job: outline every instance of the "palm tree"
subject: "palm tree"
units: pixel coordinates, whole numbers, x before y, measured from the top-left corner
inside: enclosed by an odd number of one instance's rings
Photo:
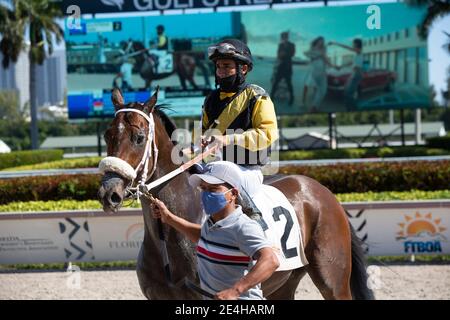
[[[419,35],[424,39],[428,36],[429,30],[435,20],[446,15],[450,14],[450,0],[404,0],[408,5],[418,7],[427,7],[427,11],[424,18],[421,23],[419,27]]]
[[[429,31],[434,21],[441,17],[443,17],[450,14],[450,0],[405,0],[406,3],[411,6],[422,7],[427,6],[427,11],[424,18],[419,27],[419,34],[424,40],[428,35]],[[443,47],[445,49],[450,53],[450,35],[447,31],[443,31],[446,36],[447,34],[447,40]],[[442,92],[443,96],[445,100],[445,106],[448,106],[449,96],[449,90],[447,90]],[[450,87],[450,77],[447,78],[448,88]],[[448,73],[450,76],[450,71]]]
[[[54,19],[64,17],[59,7],[55,2],[47,0],[13,0],[13,4],[14,10],[12,11],[4,7],[0,6],[0,18],[2,22],[0,26],[0,32],[2,36],[0,43],[0,50],[3,55],[3,59],[2,63],[5,68],[12,62],[16,62],[22,50],[28,49],[28,53],[30,65],[29,73],[30,79],[30,102],[31,124],[31,133],[32,149],[38,149],[38,143],[37,108],[36,81],[36,66],[43,63],[47,55],[51,55],[53,51],[53,35],[58,43],[63,39],[63,31]],[[25,38],[25,34],[29,34],[29,45]]]

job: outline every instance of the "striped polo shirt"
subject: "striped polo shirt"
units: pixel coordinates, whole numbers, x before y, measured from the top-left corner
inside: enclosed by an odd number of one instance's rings
[[[198,270],[201,287],[212,294],[231,288],[238,281],[249,272],[256,262],[252,257],[259,250],[265,247],[271,247],[260,225],[243,213],[239,205],[236,210],[225,218],[214,223],[210,216],[203,224],[201,230],[201,237],[197,246],[197,256]],[[260,283],[243,294],[238,299],[264,299]]]

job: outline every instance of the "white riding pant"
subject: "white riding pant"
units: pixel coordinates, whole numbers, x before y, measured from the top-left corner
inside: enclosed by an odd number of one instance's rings
[[[242,188],[244,188],[250,197],[253,197],[260,189],[263,182],[263,175],[260,167],[256,166],[252,167],[248,167],[238,166],[241,170],[242,174],[242,178],[241,182],[242,184]]]

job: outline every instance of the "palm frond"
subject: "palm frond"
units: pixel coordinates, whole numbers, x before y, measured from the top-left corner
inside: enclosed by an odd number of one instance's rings
[[[419,26],[419,35],[422,39],[426,39],[428,35],[430,29],[434,21],[439,18],[450,14],[450,0],[405,0],[406,4],[413,7],[426,7],[427,9],[424,17]]]
[[[3,7],[0,7],[0,30],[2,37],[0,48],[4,58],[3,65],[9,65],[10,61],[17,61],[19,55],[26,45],[24,36],[26,28],[29,28],[30,42],[30,51],[29,49],[30,62],[39,64],[43,63],[47,55],[51,55],[54,48],[54,39],[58,43],[63,40],[63,31],[55,20],[57,18],[62,18],[63,15],[57,3],[47,0],[34,0],[30,1],[22,0],[14,0],[13,4],[15,9],[14,12]]]

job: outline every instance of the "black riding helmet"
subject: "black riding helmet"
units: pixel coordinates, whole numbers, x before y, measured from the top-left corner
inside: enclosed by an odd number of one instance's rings
[[[250,72],[253,67],[253,60],[251,52],[247,45],[241,41],[236,39],[226,39],[208,48],[208,58],[215,62],[219,59],[231,59],[235,60],[238,64],[240,63],[248,65],[248,71]]]

